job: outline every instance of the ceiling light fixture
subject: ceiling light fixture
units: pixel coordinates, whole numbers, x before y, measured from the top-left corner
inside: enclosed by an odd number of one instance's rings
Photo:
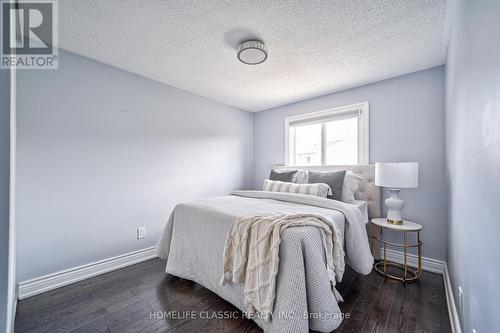
[[[243,63],[250,65],[256,65],[262,63],[267,59],[268,53],[264,43],[258,40],[249,40],[241,43],[237,50],[237,55],[239,60]]]

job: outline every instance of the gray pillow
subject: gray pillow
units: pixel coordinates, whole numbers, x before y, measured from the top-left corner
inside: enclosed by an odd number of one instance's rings
[[[308,183],[325,183],[329,185],[332,191],[332,195],[328,196],[329,199],[337,200],[341,201],[342,197],[342,192],[344,180],[346,172],[345,169],[341,171],[327,172],[320,172],[308,171]]]
[[[296,175],[298,170],[289,170],[279,171],[272,169],[269,178],[269,180],[287,182],[295,182],[296,178]]]

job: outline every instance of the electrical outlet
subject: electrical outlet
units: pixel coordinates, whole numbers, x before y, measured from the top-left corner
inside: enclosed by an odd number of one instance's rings
[[[138,227],[137,230],[137,239],[140,239],[145,238],[146,234],[146,227]]]
[[[463,291],[461,286],[458,286],[458,290],[459,304],[458,303],[459,307],[460,314],[462,314],[463,313],[464,297]]]

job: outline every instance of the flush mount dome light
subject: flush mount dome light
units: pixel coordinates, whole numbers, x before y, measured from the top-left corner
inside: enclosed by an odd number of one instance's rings
[[[244,41],[246,42],[241,43],[237,50],[237,55],[239,60],[244,63],[250,65],[254,65],[262,63],[266,60],[268,55],[267,50],[263,42],[256,40]]]

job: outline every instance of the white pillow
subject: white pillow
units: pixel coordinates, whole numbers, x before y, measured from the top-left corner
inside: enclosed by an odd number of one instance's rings
[[[359,189],[360,184],[363,178],[358,175],[354,174],[352,171],[347,171],[345,175],[342,192],[342,201],[347,202],[356,200],[355,199],[355,195],[356,193]]]
[[[278,192],[282,192],[300,194],[312,195],[326,198],[331,193],[331,189],[329,185],[323,183],[307,184],[300,184],[287,182],[275,181],[264,179],[263,190],[265,191]]]
[[[297,169],[296,177],[295,179],[295,183],[302,184],[303,184],[307,183],[307,179],[308,173],[306,170]]]

